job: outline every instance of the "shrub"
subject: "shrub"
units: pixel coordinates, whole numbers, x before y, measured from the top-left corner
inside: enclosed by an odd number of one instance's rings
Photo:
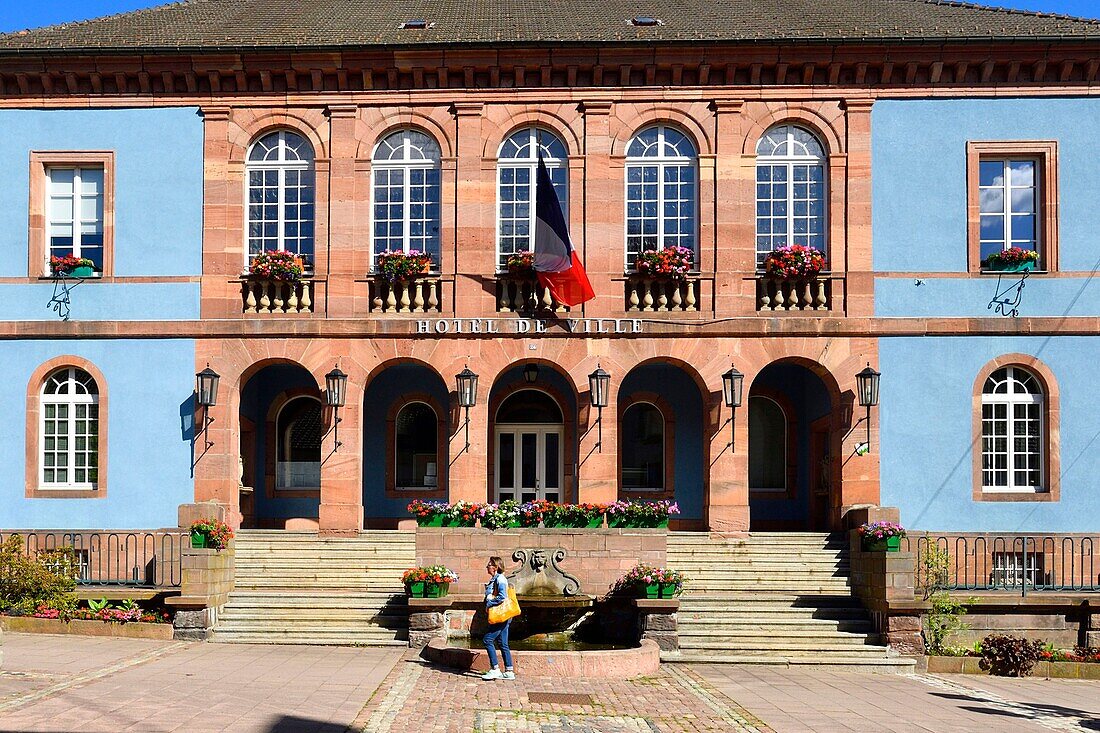
[[[79,567],[73,547],[66,547],[39,552],[34,558],[24,553],[23,538],[18,535],[10,535],[0,546],[0,609],[19,615],[29,615],[40,605],[44,604],[61,608],[74,608],[76,603],[74,591],[79,571]]]
[[[973,598],[962,601],[954,598],[945,590],[949,583],[949,572],[950,556],[948,552],[928,542],[924,547],[919,558],[923,575],[925,579],[924,592],[924,599],[930,603],[930,608],[924,620],[924,639],[927,653],[933,655],[943,655],[945,651],[945,643],[948,636],[955,632],[967,630],[969,626],[961,619],[967,613],[967,605],[974,602]]]
[[[1031,641],[1024,638],[994,634],[986,637],[982,642],[982,658],[979,664],[980,668],[994,675],[1016,677],[1029,676],[1044,649],[1044,644],[1040,641]]]

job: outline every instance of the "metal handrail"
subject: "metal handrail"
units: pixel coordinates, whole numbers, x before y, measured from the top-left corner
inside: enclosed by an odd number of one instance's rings
[[[0,533],[0,541],[15,535],[22,537],[26,554],[33,557],[40,553],[72,548],[75,552],[79,570],[77,581],[81,586],[118,586],[152,588],[176,588],[181,586],[182,578],[181,557],[186,535],[180,532],[107,531],[103,532],[87,531],[49,532],[26,530]]]

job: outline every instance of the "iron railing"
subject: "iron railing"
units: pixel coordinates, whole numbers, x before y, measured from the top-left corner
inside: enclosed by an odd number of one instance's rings
[[[921,535],[913,533],[902,540],[902,550],[916,552],[916,586],[924,589],[934,584],[947,590],[972,591],[1012,591],[1025,596],[1030,592],[1100,592],[1100,559],[1096,556],[1100,547],[1100,536],[1074,535]],[[931,564],[922,560],[931,546],[946,554],[937,579],[931,575],[936,572]]]
[[[119,586],[156,588],[165,587],[180,588],[182,577],[181,565],[182,547],[189,538],[181,532],[157,532],[123,531],[110,532],[82,531],[56,532],[27,530],[0,533],[0,541],[16,534],[23,538],[25,551],[30,556],[65,548],[73,548],[79,570],[77,581],[81,586]]]

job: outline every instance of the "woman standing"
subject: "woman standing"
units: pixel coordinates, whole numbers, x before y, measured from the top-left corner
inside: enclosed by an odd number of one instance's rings
[[[481,677],[485,680],[505,679],[510,680],[515,679],[509,642],[509,630],[511,618],[502,623],[490,624],[483,640],[489,657],[490,670]],[[486,609],[502,604],[508,599],[508,583],[504,573],[504,562],[500,556],[491,556],[485,569],[490,578],[485,590]],[[498,640],[505,668],[503,674],[498,668],[497,656],[495,646]]]

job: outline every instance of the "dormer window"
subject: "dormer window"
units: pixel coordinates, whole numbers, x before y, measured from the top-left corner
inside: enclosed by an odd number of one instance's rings
[[[649,16],[635,16],[627,22],[636,27],[654,27],[663,25],[663,21],[658,18]]]
[[[406,21],[401,24],[400,29],[407,30],[425,30],[434,27],[434,22],[431,22],[424,19],[414,19]]]

